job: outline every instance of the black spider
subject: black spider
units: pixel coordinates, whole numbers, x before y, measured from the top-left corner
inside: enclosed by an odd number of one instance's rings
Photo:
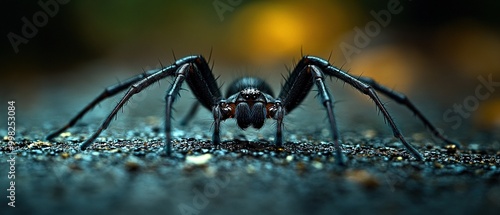
[[[303,56],[286,80],[282,90],[278,97],[274,97],[270,87],[262,79],[251,77],[239,78],[230,85],[226,95],[228,97],[223,97],[215,78],[205,58],[201,56],[188,56],[175,61],[173,65],[156,70],[151,70],[130,78],[123,82],[107,88],[96,98],[74,117],[70,122],[60,129],[48,135],[47,139],[52,139],[75,124],[80,118],[99,102],[128,88],[128,91],[94,134],[81,144],[80,148],[84,150],[92,143],[109,124],[115,115],[133,95],[140,92],[147,87],[164,78],[174,76],[174,81],[166,96],[165,132],[166,138],[165,151],[168,156],[171,152],[171,128],[172,106],[185,80],[201,105],[212,111],[214,122],[214,129],[212,139],[212,143],[217,146],[220,142],[220,122],[233,117],[240,128],[244,129],[250,126],[258,129],[262,127],[267,117],[276,120],[277,129],[275,140],[275,144],[280,147],[283,143],[282,131],[283,127],[283,118],[301,103],[315,84],[327,113],[336,154],[336,159],[340,164],[344,164],[339,135],[333,110],[333,100],[325,84],[325,76],[331,76],[341,80],[370,97],[382,113],[392,129],[395,137],[399,139],[410,153],[418,160],[424,160],[423,156],[409,143],[405,140],[392,118],[378,97],[376,90],[410,109],[430,130],[434,135],[448,143],[459,145],[457,143],[444,137],[404,95],[391,90],[366,77],[353,77],[325,60],[314,56]],[[190,112],[196,111],[198,104]]]

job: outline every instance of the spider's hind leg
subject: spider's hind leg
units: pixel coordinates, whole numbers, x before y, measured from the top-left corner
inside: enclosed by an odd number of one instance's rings
[[[411,110],[436,137],[440,139],[449,144],[453,144],[460,148],[460,144],[456,141],[449,139],[439,132],[437,128],[423,115],[421,111],[417,109],[415,105],[409,100],[407,96],[401,93],[392,90],[378,83],[371,78],[365,77],[359,77],[357,79],[371,86],[376,90],[381,93],[387,96],[398,103],[406,107]]]
[[[401,132],[396,125],[393,119],[379,98],[374,88],[366,83],[361,81],[341,70],[333,66],[326,61],[320,58],[311,56],[306,56],[300,61],[307,64],[314,65],[321,70],[324,74],[335,77],[343,81],[369,97],[375,104],[379,109],[390,126],[393,132],[394,137],[398,138],[405,147],[409,153],[411,153],[417,160],[422,161],[426,159],[423,156],[413,145],[406,141],[404,137]]]

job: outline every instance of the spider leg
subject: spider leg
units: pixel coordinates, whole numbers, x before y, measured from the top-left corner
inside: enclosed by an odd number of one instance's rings
[[[342,153],[341,145],[339,142],[339,133],[334,113],[333,112],[333,98],[330,94],[324,82],[324,76],[320,69],[313,65],[311,65],[306,68],[311,74],[312,72],[313,79],[317,86],[318,92],[321,97],[323,104],[327,110],[328,118],[331,128],[331,132],[333,136],[333,140],[336,151],[337,163],[341,165],[346,165]]]
[[[453,144],[460,147],[460,144],[456,141],[449,139],[439,132],[437,128],[425,117],[421,111],[416,108],[413,103],[409,100],[407,96],[401,93],[392,90],[378,83],[371,78],[367,77],[359,77],[357,79],[371,86],[376,90],[381,93],[387,96],[400,104],[405,106],[411,110],[436,137],[440,139],[449,144]]]
[[[87,148],[99,135],[106,128],[117,113],[133,95],[140,92],[154,83],[166,77],[175,75],[175,80],[168,92],[166,98],[166,117],[165,126],[166,136],[165,151],[168,155],[171,151],[171,119],[172,105],[174,102],[176,97],[179,92],[184,81],[186,81],[201,104],[206,107],[212,107],[216,104],[216,100],[221,98],[221,93],[205,59],[201,56],[189,56],[178,60],[172,65],[161,70],[132,85],[124,96],[93,135],[79,146],[83,150]]]
[[[194,106],[191,108],[190,113],[193,112],[188,120],[192,118],[200,103],[206,107],[211,107],[214,112],[214,116],[219,107],[215,100],[221,100],[221,94],[217,85],[216,80],[204,59],[197,59],[201,62],[196,61],[192,63],[187,63],[183,65],[177,70],[175,79],[165,98],[166,102],[165,130],[166,140],[165,151],[167,155],[171,155],[171,129],[172,107],[184,81],[186,81],[197,98],[198,98],[199,102],[195,102]],[[212,140],[213,144],[216,145],[220,142],[219,131],[220,119],[215,119],[215,127]]]
[[[171,155],[171,129],[172,107],[184,81],[186,81],[194,95],[197,97],[198,100],[189,112],[195,112],[199,105],[200,104],[209,109],[213,110],[215,119],[215,112],[220,113],[220,109],[219,104],[222,100],[221,93],[214,77],[205,59],[201,57],[196,57],[193,62],[185,63],[177,70],[174,81],[166,96],[165,134],[166,136],[165,151],[167,155]],[[212,144],[217,145],[220,141],[219,131],[220,123],[220,117],[214,120],[216,125],[213,133]]]
[[[389,124],[393,131],[394,136],[399,139],[409,152],[418,160],[423,161],[424,158],[420,152],[414,148],[414,146],[407,142],[398,128],[395,123],[393,119],[379,98],[373,87],[357,79],[337,68],[331,65],[326,61],[322,59],[316,57],[310,56],[304,56],[299,64],[303,63],[304,64],[314,65],[321,69],[325,74],[335,77],[347,83],[366,95],[368,95],[375,103]]]
[[[48,140],[50,140],[58,136],[63,132],[69,128],[73,126],[88,112],[94,107],[98,104],[104,100],[113,96],[123,91],[128,88],[135,83],[159,71],[160,70],[150,70],[130,78],[122,82],[112,86],[108,87],[98,96],[90,103],[87,105],[75,116],[65,125],[58,130],[51,133],[45,138]]]
[[[166,137],[165,150],[166,154],[169,155],[171,154],[171,132],[172,106],[181,88],[182,84],[187,77],[188,73],[187,72],[187,68],[191,69],[193,65],[189,64],[184,64],[177,70],[176,74],[175,79],[171,87],[167,92],[167,94],[165,98],[166,102],[165,126],[165,133]]]
[[[224,102],[225,101],[220,101],[219,104],[213,107],[212,111],[214,119],[214,131],[212,137],[212,142],[216,147],[220,142],[220,124],[223,119],[224,119],[224,115],[222,112],[222,107],[221,107]]]
[[[333,112],[333,98],[330,94],[329,91],[324,82],[324,75],[318,66],[306,64],[303,62],[299,62],[286,81],[278,98],[283,101],[283,106],[288,113],[295,108],[302,102],[309,92],[315,83],[318,90],[318,93],[322,100],[322,103],[326,109],[330,126],[331,133],[333,137],[334,146],[336,151],[336,159],[339,165],[345,165],[341,145],[339,141],[340,136],[338,130],[334,113]],[[277,145],[281,145],[281,120],[276,119],[278,123],[277,141]]]
[[[282,134],[283,126],[283,119],[286,113],[284,108],[282,106],[281,101],[277,100],[276,102],[275,100],[276,112],[276,113],[273,118],[277,121],[277,127],[275,139],[275,143],[278,147],[282,146],[283,140]]]
[[[107,128],[111,121],[118,112],[133,95],[140,92],[157,81],[169,76],[172,76],[176,69],[177,69],[177,65],[174,65],[164,68],[153,74],[132,85],[123,97],[118,103],[102,124],[87,140],[80,145],[81,150],[85,150],[88,146],[92,144],[94,140],[98,137],[103,130]]]

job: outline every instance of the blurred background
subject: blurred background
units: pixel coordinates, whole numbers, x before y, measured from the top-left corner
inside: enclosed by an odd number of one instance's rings
[[[60,0],[22,1],[7,0],[2,2],[2,25],[0,95],[2,102],[15,99],[21,127],[35,126],[40,122],[67,120],[106,87],[146,70],[174,62],[173,51],[177,58],[192,54],[201,54],[208,58],[213,49],[211,58],[215,63],[213,74],[221,76],[220,83],[228,82],[242,75],[260,76],[271,82],[276,95],[280,92],[281,74],[287,74],[284,65],[292,68],[302,53],[331,59],[330,62],[347,70],[352,74],[372,77],[382,84],[408,95],[440,127],[454,133],[457,129],[492,130],[500,128],[500,86],[480,88],[481,97],[476,96],[478,87],[484,85],[480,79],[500,81],[500,1],[387,1],[277,0],[232,1],[226,0],[194,1],[176,0],[168,1],[152,0],[64,1]],[[372,102],[359,93],[337,81],[332,81],[330,87],[338,103],[337,113],[343,125],[377,116]],[[147,95],[138,95],[121,116],[133,116],[162,115],[164,93],[168,87],[168,80],[147,90]],[[394,101],[387,106],[395,109],[399,124],[421,125],[403,108],[398,108]],[[119,98],[118,96],[103,104],[102,112],[92,112],[96,119],[102,120]],[[314,111],[322,111],[316,120],[323,120],[324,112],[315,100]],[[189,105],[194,97],[188,94],[180,103]],[[458,105],[465,106],[464,114],[453,108]],[[384,121],[378,116],[381,125]]]

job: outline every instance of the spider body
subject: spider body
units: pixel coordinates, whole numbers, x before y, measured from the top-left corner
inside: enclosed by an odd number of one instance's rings
[[[220,142],[220,123],[227,119],[234,118],[241,129],[245,129],[251,126],[257,129],[262,127],[266,119],[272,119],[276,121],[276,129],[275,144],[280,147],[283,143],[283,118],[300,104],[315,85],[322,104],[326,111],[338,163],[344,165],[344,161],[335,117],[333,113],[333,98],[330,94],[325,81],[326,76],[334,77],[350,85],[370,98],[381,112],[392,130],[395,137],[399,139],[409,153],[418,160],[424,160],[423,156],[409,143],[405,139],[377,95],[376,90],[410,109],[434,135],[448,143],[459,144],[441,135],[437,130],[410,101],[405,95],[393,91],[366,77],[355,77],[330,64],[327,60],[312,56],[303,56],[286,80],[279,95],[275,98],[270,86],[264,80],[252,77],[243,77],[236,80],[229,86],[225,97],[223,97],[215,78],[207,62],[203,56],[198,56],[188,56],[178,60],[172,65],[155,70],[151,70],[127,79],[123,82],[107,88],[64,126],[60,129],[48,135],[46,139],[52,139],[75,124],[80,118],[101,101],[127,89],[126,93],[99,128],[84,142],[79,147],[84,150],[93,143],[103,130],[107,128],[113,118],[131,97],[156,82],[167,77],[173,77],[174,80],[165,98],[166,102],[165,117],[165,151],[167,155],[171,154],[171,128],[172,106],[184,82],[188,84],[198,101],[189,112],[188,117],[180,123],[185,125],[192,117],[200,104],[212,112],[214,121],[212,143],[217,146]]]

